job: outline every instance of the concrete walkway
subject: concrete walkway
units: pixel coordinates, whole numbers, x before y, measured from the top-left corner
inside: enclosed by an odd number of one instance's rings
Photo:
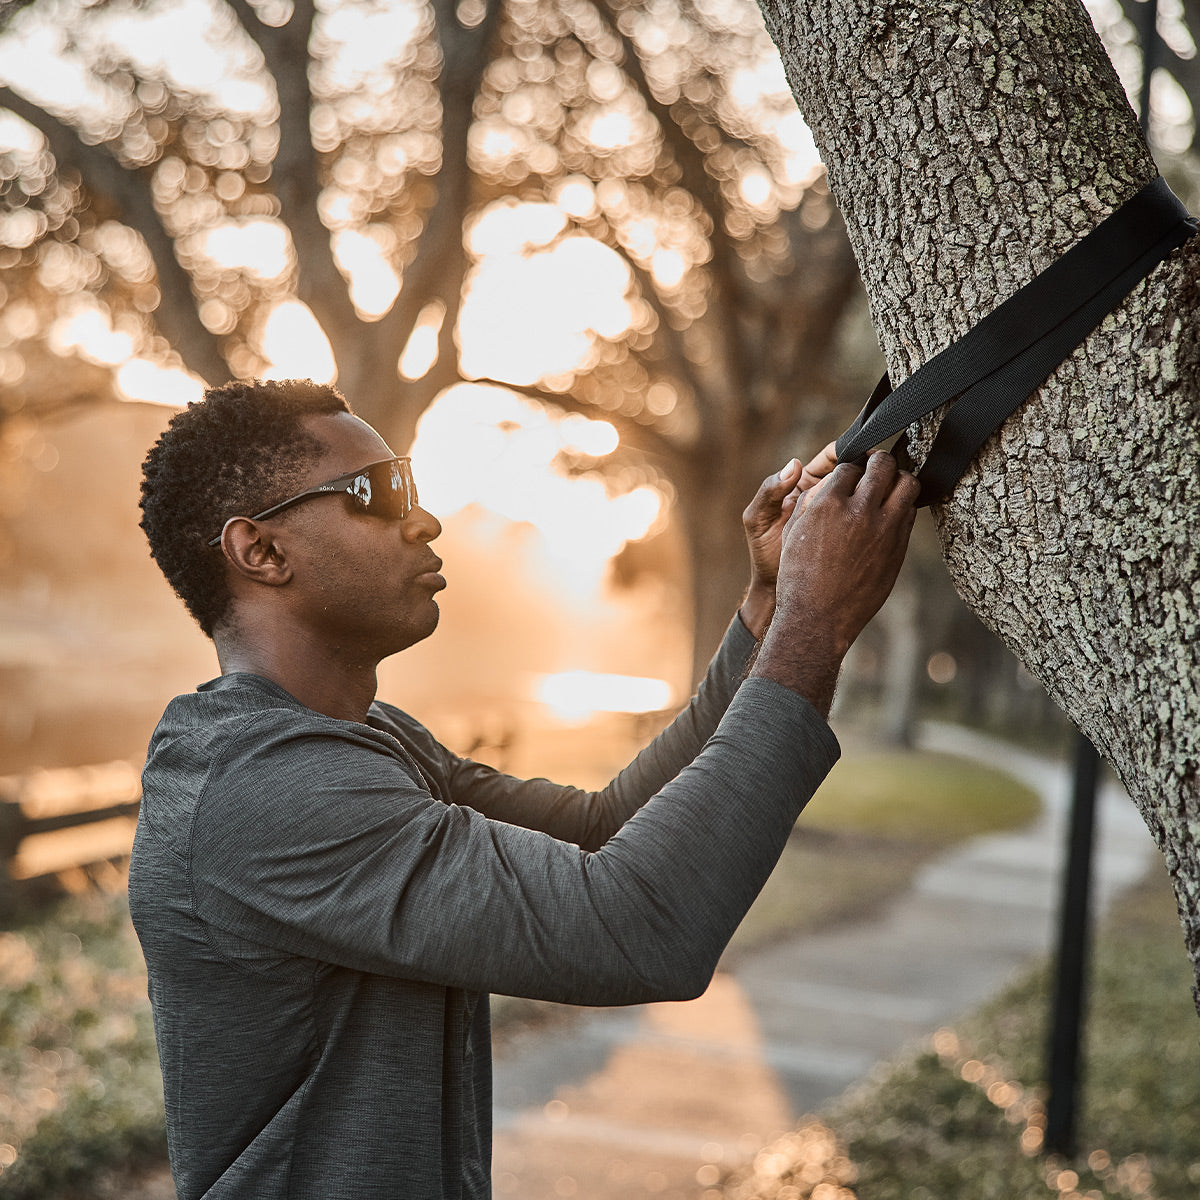
[[[921,744],[995,766],[1034,788],[1044,800],[1041,817],[1018,831],[978,838],[925,865],[908,892],[872,921],[794,938],[740,958],[733,972],[720,972],[704,997],[689,1003],[590,1012],[558,1030],[533,1031],[514,1041],[496,1062],[494,1182],[497,1199],[546,1200],[577,1196],[584,1200],[697,1200],[726,1168],[749,1160],[757,1150],[915,1038],[927,1035],[994,993],[1031,958],[1054,949],[1070,793],[1070,769],[954,727],[927,726]],[[1122,889],[1137,881],[1160,856],[1137,812],[1120,787],[1110,782],[1100,790],[1092,882],[1093,911],[1100,913]]]

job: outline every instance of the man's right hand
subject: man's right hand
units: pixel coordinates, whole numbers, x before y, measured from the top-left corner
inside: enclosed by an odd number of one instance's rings
[[[803,694],[824,714],[828,713],[841,663],[846,651],[890,594],[904,557],[915,518],[920,485],[914,476],[900,470],[890,453],[872,454],[864,470],[847,464],[837,466],[818,487],[807,492],[784,528],[775,615],[760,649],[752,674],[772,679]]]

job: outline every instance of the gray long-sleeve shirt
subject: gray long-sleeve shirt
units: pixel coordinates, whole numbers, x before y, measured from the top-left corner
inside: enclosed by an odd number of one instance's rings
[[[238,1200],[477,1200],[490,1195],[491,1073],[487,992],[605,1005],[691,997],[704,989],[726,943],[769,874],[798,814],[837,757],[837,742],[819,714],[796,693],[760,678],[738,685],[754,640],[736,620],[690,707],[601,792],[586,792],[540,780],[518,780],[451,753],[413,718],[377,702],[364,725],[320,716],[262,677],[227,675],[171,702],[151,741],[130,875],[130,910],[146,957],[164,1085],[172,1167],[180,1199]]]

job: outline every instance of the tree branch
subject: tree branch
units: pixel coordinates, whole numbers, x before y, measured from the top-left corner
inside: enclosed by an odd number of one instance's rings
[[[671,324],[672,315],[663,301],[650,272],[624,252],[620,247],[614,247],[626,263],[638,284],[640,294],[652,307],[658,320],[659,330],[658,334],[672,368],[693,393],[702,412],[711,412],[717,409],[716,399],[688,356],[680,331]]]
[[[472,28],[464,27],[458,19],[455,4],[449,0],[435,0],[432,6],[443,62],[438,84],[442,111],[442,151],[436,198],[428,214],[416,255],[405,271],[400,296],[382,323],[384,337],[400,352],[424,306],[433,298],[441,298],[447,307],[446,322],[456,321],[466,267],[463,231],[472,192],[473,177],[468,158],[469,133],[474,119],[474,107],[503,13],[503,0],[489,0],[484,20]]]
[[[8,26],[20,10],[29,6],[35,0],[0,0],[0,33]]]
[[[771,374],[778,407],[791,408],[790,399],[811,388],[814,378],[823,370],[836,347],[835,334],[851,300],[861,289],[857,263],[840,217],[834,208],[827,226],[815,235],[802,227],[803,201],[799,209],[785,216],[795,259],[804,266],[797,266],[793,274],[803,270],[803,287],[789,279],[785,297],[767,307],[771,315],[764,328],[764,350],[777,365]]]
[[[682,184],[701,204],[712,222],[715,259],[736,259],[736,253],[725,230],[726,204],[718,183],[708,172],[704,154],[688,135],[673,115],[670,107],[658,99],[648,82],[636,44],[620,27],[617,17],[608,0],[593,0],[594,5],[613,35],[621,42],[626,72],[659,126],[664,142],[671,151],[682,173]],[[727,282],[736,289],[739,281],[732,276]]]
[[[107,204],[122,222],[142,235],[155,265],[162,300],[155,315],[159,330],[179,353],[188,369],[211,383],[221,383],[230,373],[217,339],[200,321],[190,276],[177,259],[173,242],[152,200],[148,170],[125,167],[105,148],[83,142],[75,129],[5,86],[0,88],[0,103],[43,134],[61,170],[76,170],[90,194]]]
[[[660,128],[665,143],[682,171],[682,184],[705,209],[711,223],[712,266],[718,285],[716,292],[728,308],[728,319],[719,322],[721,337],[727,347],[728,369],[731,378],[742,380],[748,379],[752,359],[738,315],[754,302],[744,286],[740,259],[725,228],[726,204],[719,185],[708,171],[703,153],[673,115],[670,108],[656,97],[647,79],[636,44],[622,29],[609,0],[593,0],[595,7],[623,48],[626,71]]]
[[[364,327],[349,296],[348,285],[334,258],[330,231],[320,217],[318,202],[322,188],[320,156],[313,144],[310,122],[313,100],[308,77],[309,45],[315,13],[315,0],[295,0],[293,13],[287,24],[278,27],[264,24],[247,0],[226,0],[242,27],[258,46],[277,88],[280,140],[273,171],[282,220],[291,232],[297,260],[297,295],[311,309],[330,340],[336,361],[343,367],[354,359],[357,341],[364,336]]]

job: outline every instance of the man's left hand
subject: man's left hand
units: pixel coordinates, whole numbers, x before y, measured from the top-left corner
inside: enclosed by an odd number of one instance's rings
[[[778,576],[784,528],[800,497],[801,464],[793,458],[781,471],[766,478],[742,516],[751,562],[751,583],[740,611],[743,622],[756,637],[761,639],[774,613],[776,583]]]

